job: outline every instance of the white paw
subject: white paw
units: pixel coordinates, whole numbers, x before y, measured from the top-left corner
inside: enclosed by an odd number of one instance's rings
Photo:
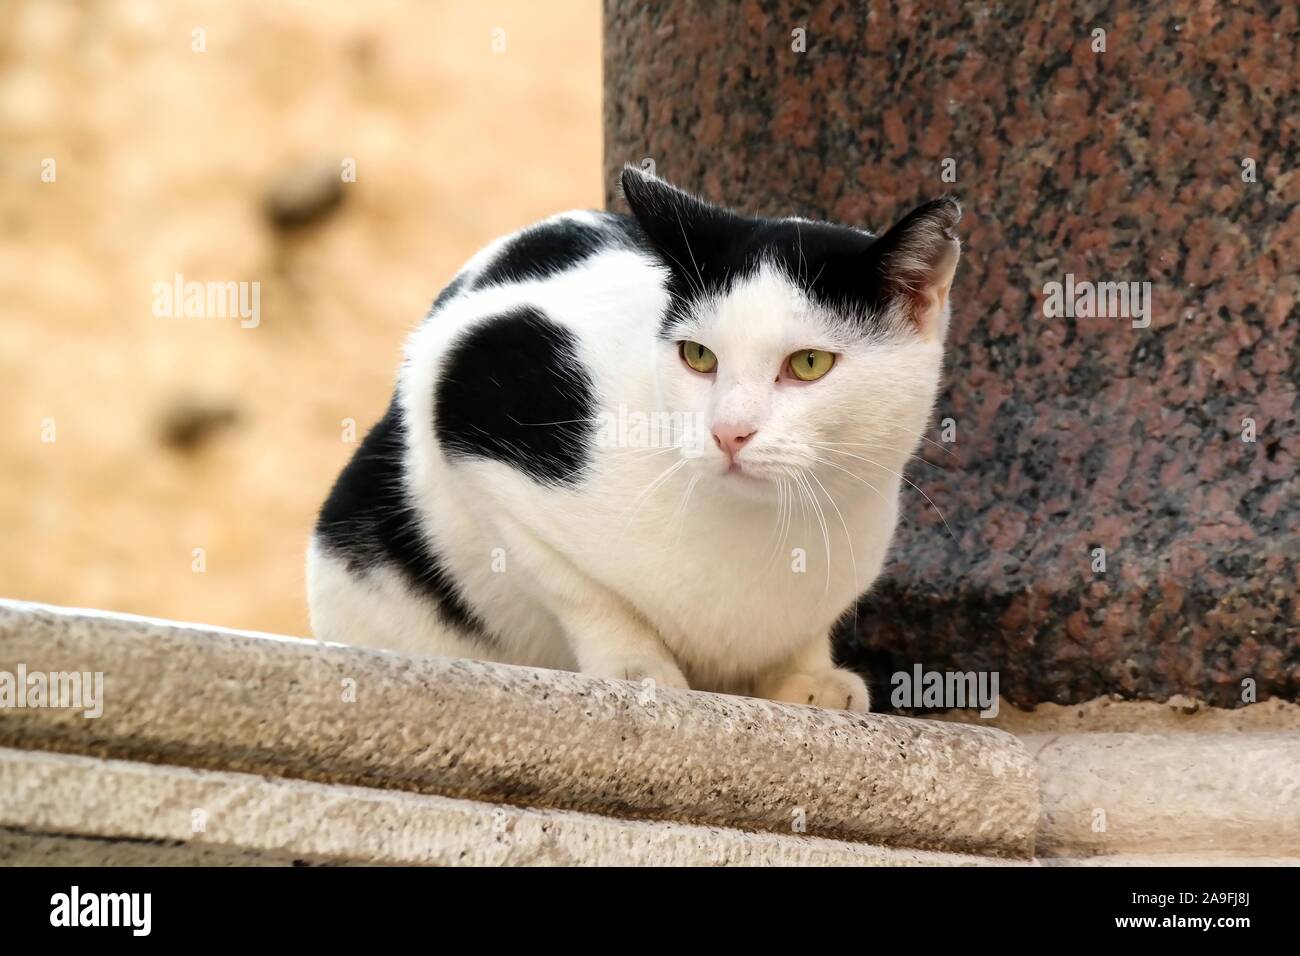
[[[689,689],[689,685],[685,677],[673,661],[653,655],[639,655],[604,660],[584,669],[584,672],[592,676],[610,679],[625,680],[644,685],[647,680],[653,681],[653,687]]]
[[[836,668],[812,673],[796,673],[768,682],[760,688],[760,695],[775,700],[834,709],[844,709],[855,712],[869,712],[870,700],[866,685],[858,675],[847,670]]]

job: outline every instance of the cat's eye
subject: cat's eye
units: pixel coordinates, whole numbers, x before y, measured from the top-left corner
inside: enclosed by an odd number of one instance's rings
[[[691,341],[683,341],[680,345],[680,352],[682,359],[687,366],[698,372],[707,374],[713,372],[717,365],[717,359],[713,352],[699,343]]]
[[[787,360],[791,374],[800,381],[809,382],[820,379],[828,373],[835,363],[835,354],[826,351],[814,349],[809,349],[796,352],[790,355]]]

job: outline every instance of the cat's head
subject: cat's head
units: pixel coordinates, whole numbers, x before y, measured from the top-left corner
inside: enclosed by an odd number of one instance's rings
[[[939,386],[950,289],[960,251],[953,230],[962,213],[955,199],[944,197],[919,206],[879,237],[854,228],[800,219],[756,219],[717,207],[630,166],[622,176],[623,191],[636,220],[668,270],[671,301],[660,328],[659,387],[668,408],[686,413],[694,424],[684,448],[702,474],[748,491],[803,472],[840,484],[855,480],[869,484],[872,471],[900,473],[920,441]]]

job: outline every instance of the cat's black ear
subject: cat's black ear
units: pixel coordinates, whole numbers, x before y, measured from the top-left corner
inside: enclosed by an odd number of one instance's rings
[[[622,191],[631,210],[649,241],[668,258],[671,266],[694,279],[699,272],[708,273],[710,264],[716,264],[721,257],[721,249],[733,241],[742,219],[729,211],[694,196],[653,175],[630,165],[624,168],[621,178]]]
[[[883,297],[892,303],[899,303],[923,336],[942,339],[946,331],[948,297],[960,254],[960,243],[954,230],[963,212],[955,197],[945,196],[917,207],[877,240],[870,249]]]

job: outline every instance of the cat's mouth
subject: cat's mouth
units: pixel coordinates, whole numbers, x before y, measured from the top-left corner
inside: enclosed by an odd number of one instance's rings
[[[721,486],[740,493],[755,493],[766,497],[776,486],[789,484],[796,487],[802,474],[812,474],[812,463],[783,457],[772,458],[765,455],[752,460],[744,458],[721,462],[714,473],[715,479]]]
[[[720,478],[729,483],[751,487],[770,483],[771,478],[761,464],[747,463],[733,460],[727,464],[720,473]]]

